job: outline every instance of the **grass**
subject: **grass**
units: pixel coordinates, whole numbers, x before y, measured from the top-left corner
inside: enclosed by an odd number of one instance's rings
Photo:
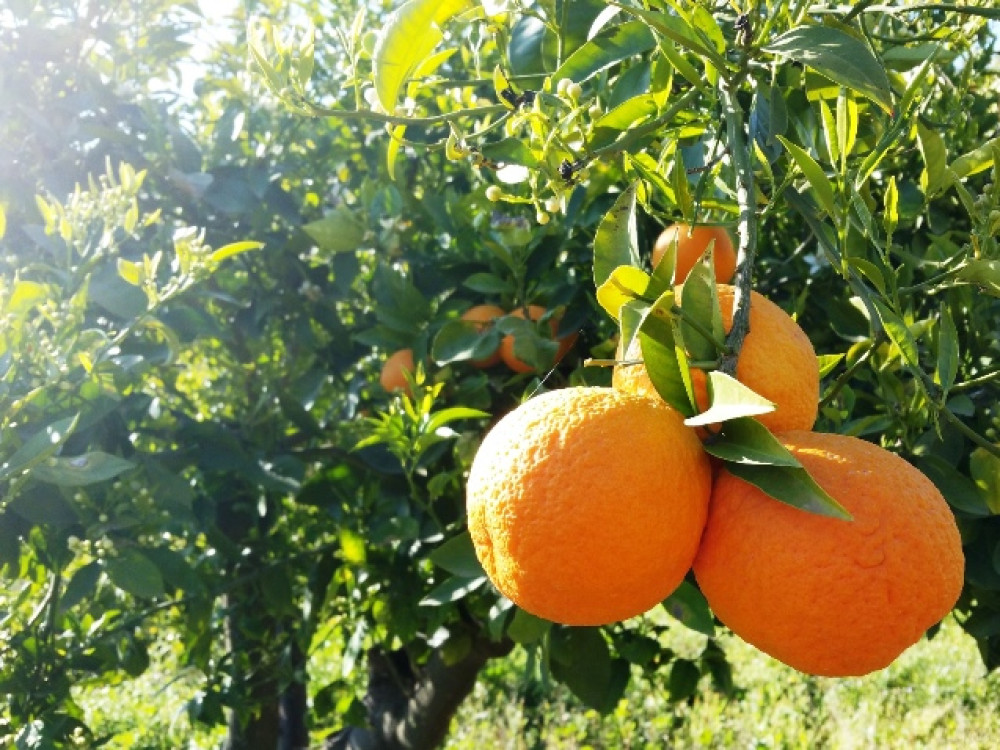
[[[524,689],[523,660],[516,655],[490,665],[454,721],[446,748],[453,750],[500,750],[613,748],[763,748],[860,750],[870,748],[961,748],[965,750],[1000,747],[1000,674],[986,675],[973,641],[949,618],[935,638],[918,643],[887,669],[863,678],[839,679],[812,678],[793,671],[728,634],[721,639],[733,665],[739,696],[731,700],[711,690],[706,681],[692,702],[670,703],[664,677],[649,679],[637,674],[617,709],[605,717],[582,707],[559,685],[546,694]],[[199,687],[192,677],[165,682],[171,654],[165,652],[148,675],[114,688],[102,687],[82,691],[79,697],[96,727],[116,735],[106,747],[118,750],[200,750],[218,747],[222,735],[193,727],[182,708]],[[672,628],[669,646],[682,656],[695,656],[704,644],[702,637],[679,626]]]

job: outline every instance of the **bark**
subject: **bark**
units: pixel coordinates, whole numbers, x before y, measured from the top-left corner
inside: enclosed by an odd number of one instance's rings
[[[474,640],[469,653],[457,662],[448,665],[437,650],[419,671],[414,671],[404,651],[388,652],[376,648],[368,653],[368,687],[365,701],[369,718],[369,728],[346,728],[329,737],[324,746],[324,750],[433,750],[444,742],[452,719],[463,700],[471,693],[479,673],[489,659],[507,655],[514,645],[508,640],[494,642],[480,636]]]

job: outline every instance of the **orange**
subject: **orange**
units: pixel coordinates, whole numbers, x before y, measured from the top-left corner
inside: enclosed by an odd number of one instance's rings
[[[773,432],[812,428],[818,412],[819,390],[819,364],[811,343],[802,328],[778,306],[759,293],[751,292],[750,332],[745,339],[738,360],[736,375],[738,380],[762,396],[776,404],[776,410],[756,417]],[[613,376],[613,386],[621,391],[659,398],[644,365],[616,365]],[[734,287],[720,284],[718,288],[724,328],[727,334],[731,328],[734,302]],[[707,380],[704,371],[691,368],[692,384],[698,406],[702,411],[708,407]],[[636,338],[622,359],[641,360],[641,351]]]
[[[409,394],[410,390],[404,373],[413,373],[415,366],[412,349],[406,348],[397,351],[389,356],[383,365],[380,376],[380,383],[385,390],[390,392],[400,390]]]
[[[460,319],[476,323],[476,328],[481,332],[487,330],[495,319],[502,317],[507,313],[499,306],[488,304],[472,306],[463,314]],[[478,368],[483,369],[491,367],[501,360],[499,349],[492,354],[481,359],[471,360],[471,364]]]
[[[703,529],[711,484],[711,467],[698,439],[676,411],[662,403],[600,387],[577,387],[548,392],[525,402],[502,418],[486,436],[473,461],[467,485],[468,524],[477,555],[495,587],[523,609],[539,617],[570,625],[600,625],[640,615],[673,592],[689,570]]]
[[[520,373],[533,373],[535,369],[515,356],[514,349],[514,336],[508,335],[502,339],[499,351],[503,361],[512,371]],[[578,337],[575,332],[557,340],[560,345],[554,361],[559,362],[570,350]],[[538,305],[527,305],[528,320],[536,321],[543,317],[547,312],[546,308]],[[555,315],[548,320],[552,338],[557,338],[560,317]],[[513,316],[525,319],[525,308],[519,308],[509,313]]]
[[[654,244],[651,261],[654,268],[658,265],[669,246],[673,243],[677,242],[677,252],[674,279],[675,284],[682,283],[706,250],[711,241],[714,240],[713,259],[716,282],[727,283],[733,278],[736,268],[737,256],[731,236],[726,229],[720,226],[704,225],[694,226],[680,223],[666,227],[658,237]]]
[[[795,431],[778,436],[818,483],[854,517],[850,522],[806,512],[772,499],[758,489],[722,470],[714,483],[708,521],[694,567],[697,581],[717,617],[742,639],[800,671],[823,676],[859,676],[885,667],[951,610],[963,587],[964,559],[955,518],[933,483],[901,457],[856,437]]]

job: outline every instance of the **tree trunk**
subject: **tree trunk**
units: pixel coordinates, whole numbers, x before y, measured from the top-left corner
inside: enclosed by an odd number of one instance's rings
[[[375,648],[367,654],[369,682],[365,702],[368,710],[369,728],[344,728],[328,738],[324,750],[433,750],[444,742],[452,719],[462,702],[471,692],[481,669],[489,659],[507,655],[514,643],[506,639],[495,643],[481,636],[474,639],[470,652],[458,662],[447,664],[439,651],[434,651],[426,664],[416,674],[404,652],[387,652]]]

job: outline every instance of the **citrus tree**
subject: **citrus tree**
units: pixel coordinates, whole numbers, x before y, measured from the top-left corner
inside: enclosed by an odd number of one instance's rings
[[[637,345],[651,389],[689,418],[709,406],[702,430],[732,468],[752,450],[776,466],[770,437],[739,418],[767,407],[738,386],[752,288],[795,317],[818,356],[815,429],[868,438],[903,456],[940,487],[962,531],[967,564],[958,613],[991,668],[997,663],[996,477],[998,121],[991,7],[980,5],[810,7],[794,4],[410,1],[388,9],[365,3],[256,3],[253,17],[234,11],[234,42],[204,64],[192,99],[174,98],[162,82],[183,78],[185,3],[143,3],[121,15],[54,1],[15,4],[4,21],[5,84],[19,93],[3,99],[3,250],[0,454],[4,729],[12,742],[68,746],[93,740],[75,687],[120,681],[147,670],[151,645],[171,642],[181,666],[202,675],[189,715],[208,724],[227,723],[229,747],[296,747],[325,737],[329,746],[433,747],[486,662],[519,647],[528,653],[529,681],[559,680],[590,708],[611,710],[637,669],[664,681],[675,701],[693,696],[706,676],[721,691],[733,686],[723,652],[711,638],[698,658],[683,659],[663,647],[653,618],[569,626],[530,614],[490,585],[466,529],[466,480],[484,432],[530,396],[568,386],[605,386],[630,375],[628,346]],[[649,253],[663,225],[719,226],[737,241],[730,325],[717,318],[707,264],[695,264],[688,303],[672,296],[680,245],[653,269]],[[692,576],[663,602],[669,615],[710,636],[718,627]],[[809,484],[805,490],[773,490],[788,502],[831,512],[830,496]],[[765,350],[763,380],[781,380],[791,367]],[[338,665],[336,678],[311,683],[320,653]],[[678,351],[692,328],[709,330],[697,350]],[[690,381],[707,370],[701,404]],[[800,467],[777,467],[779,484]]]

